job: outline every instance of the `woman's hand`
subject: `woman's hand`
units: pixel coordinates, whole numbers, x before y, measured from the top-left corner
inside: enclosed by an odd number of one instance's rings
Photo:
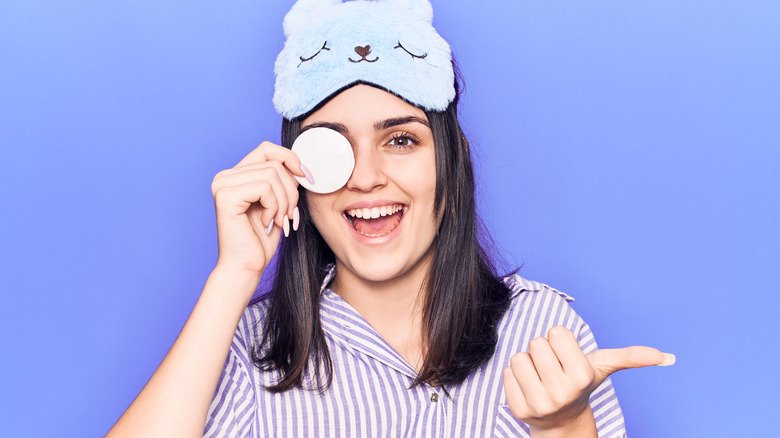
[[[509,367],[505,367],[503,379],[507,403],[513,416],[529,425],[533,437],[560,436],[597,437],[595,424],[589,403],[589,396],[609,375],[618,370],[655,365],[670,365],[674,363],[674,356],[651,347],[635,346],[618,349],[599,349],[584,355],[573,333],[563,326],[553,326],[548,332],[547,337],[538,337],[529,341],[528,352],[519,352],[512,356]]]
[[[287,236],[290,227],[289,220],[293,220],[292,229],[297,230],[299,222],[297,181],[292,175],[305,176],[300,160],[295,153],[288,149],[265,140],[232,168],[219,171],[214,178],[211,187],[216,209],[219,254],[216,267],[249,272],[260,277],[277,248],[282,228]]]

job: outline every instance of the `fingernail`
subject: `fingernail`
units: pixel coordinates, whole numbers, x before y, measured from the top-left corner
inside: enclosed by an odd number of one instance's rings
[[[300,167],[304,174],[306,178],[311,184],[315,184],[315,181],[313,176],[309,169],[303,164],[301,162]]]
[[[297,231],[299,226],[300,216],[298,207],[296,206],[293,211],[293,230]]]
[[[288,216],[286,214],[283,219],[283,226],[284,236],[287,237],[289,236],[289,229],[290,229]]]
[[[668,353],[663,353],[664,357],[664,360],[657,366],[666,366],[673,365],[676,361],[676,357],[674,354]]]
[[[267,234],[265,235],[269,235],[273,227],[274,222],[272,217],[271,219],[265,233]]]

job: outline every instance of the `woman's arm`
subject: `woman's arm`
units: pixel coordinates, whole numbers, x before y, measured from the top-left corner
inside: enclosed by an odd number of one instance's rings
[[[265,140],[232,168],[219,171],[212,180],[211,191],[215,202],[219,257],[194,308],[182,330],[161,364],[136,398],[108,433],[110,437],[130,436],[153,437],[187,436],[202,437],[212,401],[241,318],[270,260],[278,247],[282,228],[287,236],[289,232],[289,217],[293,217],[293,231],[298,228],[298,182],[292,176],[305,176],[298,157],[288,149]]]
[[[260,279],[255,273],[217,267],[211,273],[193,310],[176,340],[161,364],[136,398],[108,433],[107,437],[161,437],[182,436],[201,437],[209,407],[211,402],[234,335],[242,315]]]

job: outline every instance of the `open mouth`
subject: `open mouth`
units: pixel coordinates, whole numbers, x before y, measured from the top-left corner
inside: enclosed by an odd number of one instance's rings
[[[376,238],[388,235],[394,231],[399,225],[408,206],[401,204],[394,204],[380,207],[351,209],[345,210],[342,214],[353,229],[360,235],[371,238]]]

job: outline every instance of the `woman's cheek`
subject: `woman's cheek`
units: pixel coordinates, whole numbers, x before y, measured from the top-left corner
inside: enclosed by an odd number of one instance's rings
[[[330,234],[335,233],[339,224],[338,222],[341,218],[337,216],[334,208],[327,208],[327,206],[333,206],[336,198],[330,194],[317,194],[306,191],[308,209],[311,220],[315,227],[326,240]],[[328,217],[329,213],[332,217]]]
[[[435,186],[436,177],[435,158],[432,147],[430,150],[421,151],[422,153],[411,153],[406,155],[402,155],[401,159],[393,160],[391,169],[392,177],[402,188],[415,192],[420,192],[424,193],[429,189]]]

